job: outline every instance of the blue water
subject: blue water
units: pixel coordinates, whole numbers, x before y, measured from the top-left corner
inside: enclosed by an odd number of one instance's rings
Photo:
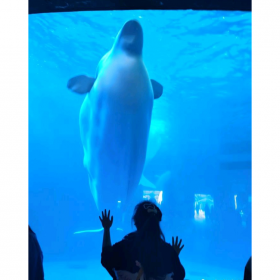
[[[143,195],[147,198],[148,185],[162,192],[163,230],[168,243],[173,235],[181,237],[185,245],[180,257],[186,271],[186,279],[196,280],[201,279],[243,279],[243,269],[251,253],[251,13],[215,11],[105,11],[29,15],[29,223],[37,235],[43,251],[46,280],[67,279],[111,279],[99,262],[102,244],[102,232],[97,210],[89,187],[87,173],[83,165],[83,151],[79,130],[79,111],[84,98],[67,90],[66,85],[69,78],[81,74],[95,75],[96,66],[101,57],[110,49],[119,30],[127,20],[138,19],[144,29],[144,43],[143,58],[151,78],[156,80],[164,86],[163,96],[154,102],[147,161],[143,174],[146,179]],[[126,233],[119,228],[112,231],[112,243],[118,242]],[[212,209],[211,215],[204,212],[206,204]],[[96,232],[82,232],[88,230]]]

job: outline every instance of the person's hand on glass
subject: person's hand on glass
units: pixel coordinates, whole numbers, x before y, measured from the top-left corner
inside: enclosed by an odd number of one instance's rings
[[[110,220],[110,211],[109,209],[108,214],[107,216],[106,210],[106,208],[104,212],[102,210],[102,219],[99,215],[99,218],[101,222],[104,229],[109,229],[112,225],[113,221],[113,217],[112,215]]]
[[[182,240],[181,238],[179,244],[178,241],[178,237],[177,235],[175,243],[174,241],[174,237],[172,237],[172,246],[175,250],[178,255],[179,255],[181,251],[184,247],[184,245],[181,246]]]

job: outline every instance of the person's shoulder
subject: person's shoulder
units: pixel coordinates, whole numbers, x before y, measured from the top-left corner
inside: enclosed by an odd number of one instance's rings
[[[166,242],[167,241],[162,240],[162,242],[164,250],[165,253],[170,256],[171,259],[173,260],[178,258],[178,256],[175,250],[170,243]]]
[[[133,233],[130,233],[124,236],[124,238],[118,242],[115,243],[114,246],[123,246],[125,244],[133,242],[135,238],[135,232],[131,232]]]
[[[123,241],[128,241],[129,242],[134,240],[136,236],[136,232],[132,232],[128,234],[123,238],[122,242]]]
[[[162,241],[162,245],[165,249],[166,250],[171,251],[171,252],[175,251],[170,243],[169,243],[164,240],[160,240]]]

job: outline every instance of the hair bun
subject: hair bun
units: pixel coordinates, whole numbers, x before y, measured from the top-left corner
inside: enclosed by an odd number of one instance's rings
[[[147,209],[148,214],[149,213],[153,213],[157,214],[158,213],[157,209]]]
[[[143,208],[147,211],[148,214],[153,214],[151,215],[157,216],[158,220],[161,221],[161,219],[162,215],[160,210],[159,209],[155,204],[148,202],[147,202],[143,204]]]

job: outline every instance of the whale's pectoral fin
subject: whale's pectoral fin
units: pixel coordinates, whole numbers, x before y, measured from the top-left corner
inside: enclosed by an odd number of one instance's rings
[[[67,84],[67,88],[76,93],[81,94],[85,94],[89,92],[93,86],[96,79],[85,75],[78,75],[80,76],[76,76],[70,79]]]
[[[160,98],[163,92],[163,86],[159,83],[156,81],[152,79],[151,80],[151,81],[153,89],[154,95],[154,99],[156,99]]]

